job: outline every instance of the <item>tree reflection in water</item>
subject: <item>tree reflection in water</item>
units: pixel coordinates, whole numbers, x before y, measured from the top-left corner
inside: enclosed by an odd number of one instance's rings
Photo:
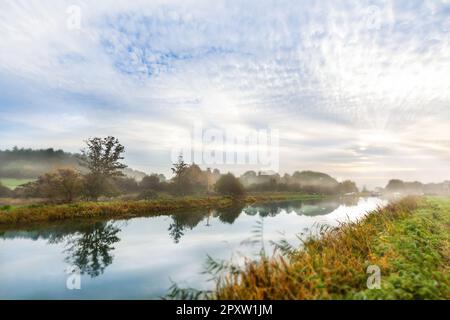
[[[183,212],[179,212],[171,215],[173,221],[168,227],[169,235],[175,243],[179,243],[187,230],[195,228],[202,220],[206,219],[206,225],[210,226],[210,220],[211,216],[218,218],[222,223],[233,224],[242,213],[252,216],[258,214],[261,218],[268,217],[274,217],[284,211],[288,213],[294,212],[299,215],[306,215],[310,216],[321,215],[325,215],[337,209],[342,201],[330,200],[311,200],[309,201],[282,201],[270,203],[264,203],[257,205],[247,206],[240,204],[229,207],[206,211]],[[346,199],[346,204],[354,203],[354,199]]]
[[[65,260],[68,264],[79,267],[81,274],[87,274],[92,277],[96,277],[102,274],[107,266],[111,264],[113,260],[113,256],[111,252],[114,250],[114,244],[120,241],[120,238],[116,235],[121,231],[114,223],[108,222],[98,222],[87,227],[83,232],[72,234],[67,238],[66,247],[64,251],[67,255]]]
[[[191,211],[189,212],[178,212],[171,215],[173,222],[169,226],[168,230],[169,232],[169,236],[173,239],[175,243],[179,243],[180,239],[184,234],[185,229],[192,229],[198,225],[208,214],[208,212],[202,211]]]
[[[93,277],[100,276],[113,261],[114,244],[121,240],[117,235],[121,229],[117,226],[119,222],[104,221],[100,222],[71,221],[71,223],[43,224],[39,227],[34,226],[31,230],[13,231],[0,231],[0,239],[25,238],[36,239],[47,239],[49,243],[65,243],[65,261],[70,264],[79,268],[83,274],[87,274]],[[241,205],[205,211],[192,211],[178,212],[171,215],[172,221],[168,228],[169,236],[178,244],[188,229],[195,229],[203,220],[207,227],[212,224],[211,218],[217,218],[221,223],[234,224],[240,215],[244,213],[251,216],[258,215],[262,218],[267,217],[274,217],[283,211],[300,215],[311,216],[324,215],[334,211],[341,205],[350,206],[358,206],[358,198],[346,197],[338,199],[303,201],[284,201],[247,206]]]
[[[179,221],[174,218],[174,221],[170,224],[168,229],[169,233],[169,236],[173,239],[175,243],[179,243],[179,242],[181,238],[184,234],[184,225]]]
[[[174,222],[170,223],[168,230],[169,232],[169,236],[173,239],[175,243],[179,243],[186,230],[188,229],[193,230],[202,220],[206,219],[206,225],[210,227],[210,220],[211,216],[218,217],[221,222],[226,223],[233,224],[235,221],[243,211],[245,205],[237,205],[231,207],[223,208],[215,210],[204,211],[184,212],[176,213],[171,216]]]
[[[219,220],[224,223],[233,224],[238,217],[242,213],[245,206],[243,205],[235,205],[230,207],[222,208],[216,210],[216,216],[218,216]]]
[[[257,214],[261,217],[274,217],[284,211],[289,214],[291,213],[295,213],[299,215],[315,216],[322,215],[326,215],[334,211],[340,206],[342,201],[338,200],[308,200],[304,201],[282,201],[270,203],[266,203],[250,206],[244,209],[244,212],[248,215],[253,216]],[[354,203],[355,200],[351,199],[346,199],[347,203]]]

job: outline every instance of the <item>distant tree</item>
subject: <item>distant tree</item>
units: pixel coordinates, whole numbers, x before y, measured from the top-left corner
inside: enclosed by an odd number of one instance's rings
[[[149,189],[154,190],[158,190],[160,187],[161,182],[160,181],[160,177],[156,174],[151,174],[153,175],[149,175],[145,176],[139,184],[140,189],[143,190],[147,190]]]
[[[216,183],[215,188],[218,193],[223,195],[227,195],[235,197],[238,197],[244,195],[245,191],[243,186],[239,180],[233,174],[229,173],[228,174],[221,176],[221,177]]]
[[[254,183],[256,183],[256,179],[257,175],[255,171],[248,171],[246,172],[240,176],[240,180],[243,184],[243,185],[247,187],[248,186]]]
[[[178,195],[185,195],[187,192],[188,187],[189,189],[189,181],[187,175],[188,164],[184,162],[183,157],[181,154],[178,158],[178,159],[177,163],[174,163],[172,168],[171,169],[174,175],[172,179],[174,186],[174,193]]]
[[[403,190],[405,186],[403,180],[393,179],[389,181],[387,187],[386,185],[386,190],[390,192],[396,192],[403,191]]]
[[[34,183],[35,190],[39,197],[45,198],[51,201],[56,201],[59,197],[59,183],[58,178],[56,173],[52,172],[53,173],[47,173],[39,177]]]
[[[114,178],[114,183],[121,194],[125,194],[130,193],[137,192],[139,191],[139,187],[138,183],[134,178],[130,177],[121,177],[123,176]]]
[[[36,198],[40,197],[37,186],[37,181],[32,181],[19,186],[13,191],[13,196],[17,198]]]
[[[77,158],[72,154],[63,152],[62,150],[46,149],[35,150],[29,149],[20,149],[15,147],[11,150],[0,150],[0,177],[17,178],[35,179],[44,174],[58,167],[68,167],[77,168]]]
[[[112,177],[107,177],[90,173],[84,175],[84,184],[83,189],[85,197],[92,200],[97,201],[100,196],[113,197],[118,196],[121,192],[117,183],[119,177],[110,178]]]
[[[67,203],[71,202],[81,195],[83,183],[83,178],[77,171],[70,169],[59,169],[53,172],[47,173],[41,176],[27,187],[35,191],[33,192],[29,191],[32,195],[48,199],[48,200],[56,202],[63,202]]]
[[[122,155],[125,149],[123,145],[120,144],[118,139],[111,136],[104,138],[91,138],[86,141],[87,148],[81,150],[80,163],[81,166],[87,168],[90,172],[86,175],[88,196],[96,201],[99,196],[107,194],[111,188],[111,179],[116,177],[123,176],[122,170],[126,168],[126,165],[120,162],[124,159]]]
[[[340,183],[339,182],[338,188],[338,192],[341,194],[358,193],[359,191],[356,185],[353,181],[347,180]]]
[[[83,184],[83,179],[79,172],[75,170],[69,168],[67,169],[57,169],[57,177],[59,185],[59,192],[63,201],[66,202],[71,202],[81,195]]]
[[[195,163],[187,167],[185,174],[187,182],[187,192],[190,193],[201,193],[207,191],[208,185],[208,176],[207,171],[202,171],[200,167],[196,164]]]
[[[151,200],[156,199],[158,198],[158,194],[153,190],[151,189],[148,189],[141,191],[137,198],[139,200]]]
[[[204,172],[206,183],[206,190],[208,194],[212,191],[213,191],[215,183],[217,182],[221,175],[220,176],[220,171],[217,169],[212,170],[211,168],[206,168],[208,169]]]
[[[0,197],[8,197],[12,195],[12,191],[8,188],[5,185],[4,187],[0,181]]]
[[[291,179],[291,176],[287,173],[283,176],[282,180],[284,183],[289,184]]]

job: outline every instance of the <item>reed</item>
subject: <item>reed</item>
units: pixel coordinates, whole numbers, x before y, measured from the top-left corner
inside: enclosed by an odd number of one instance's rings
[[[217,278],[217,289],[208,297],[219,299],[356,299],[450,299],[450,199],[436,198],[421,199],[413,197],[409,197],[368,214],[362,221],[341,224],[338,228],[322,230],[320,238],[310,238],[304,242],[302,248],[294,249],[284,246],[283,255],[279,254],[269,258],[263,255],[258,261],[248,261],[243,269],[235,268]],[[367,289],[368,265],[378,266],[381,271],[381,289]]]

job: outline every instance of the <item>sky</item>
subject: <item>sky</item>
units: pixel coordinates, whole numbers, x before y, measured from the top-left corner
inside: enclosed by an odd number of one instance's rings
[[[202,148],[192,132],[199,127],[206,132],[227,132],[246,137],[253,132],[277,132],[279,137],[274,153],[278,158],[277,168],[280,174],[301,170],[315,170],[325,172],[340,180],[353,179],[360,186],[384,186],[390,178],[438,182],[450,178],[450,0],[308,1],[227,1],[217,0],[141,1],[67,1],[1,0],[0,8],[0,149],[19,147],[45,148],[52,147],[76,153],[83,145],[83,140],[95,136],[115,135],[126,148],[126,162],[130,167],[148,172],[169,173],[174,151],[189,145]],[[214,167],[239,174],[253,166],[238,164],[218,165]],[[249,140],[235,148],[258,148],[262,143]]]

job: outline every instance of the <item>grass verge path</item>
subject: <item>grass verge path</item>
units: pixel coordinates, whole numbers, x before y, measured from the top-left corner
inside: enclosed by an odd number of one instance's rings
[[[284,257],[270,258],[262,257],[260,261],[249,262],[243,270],[230,273],[218,280],[218,286],[213,298],[222,299],[450,299],[450,198],[415,198],[409,197],[370,214],[360,222],[345,224],[338,228],[326,231],[319,240],[310,239],[305,242],[303,249],[289,251]],[[379,266],[381,273],[381,289],[367,289],[367,280],[370,275],[365,272],[370,265]]]

